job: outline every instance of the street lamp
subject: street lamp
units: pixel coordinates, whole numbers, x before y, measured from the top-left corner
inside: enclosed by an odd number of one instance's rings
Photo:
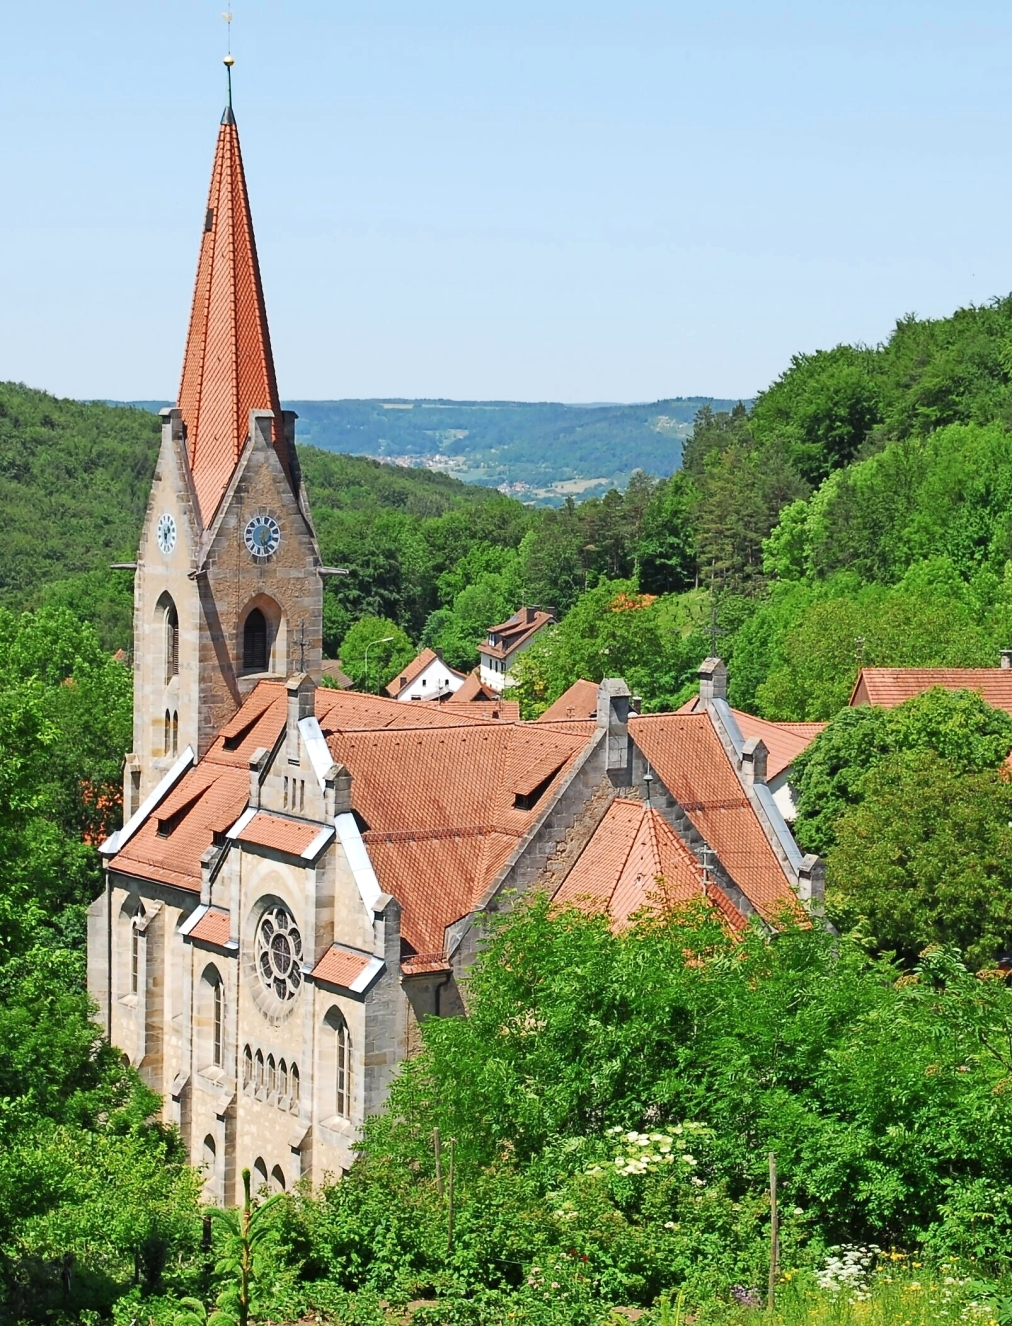
[[[365,648],[365,670],[366,690],[368,693],[369,687],[369,650],[375,645],[392,642],[394,637],[383,637],[385,638],[375,640],[368,643]]]

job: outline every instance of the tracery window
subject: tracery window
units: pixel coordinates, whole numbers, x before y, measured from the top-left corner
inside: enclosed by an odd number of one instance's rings
[[[258,974],[264,988],[284,1003],[294,998],[302,983],[302,942],[300,932],[288,908],[278,905],[268,909],[261,918],[257,930],[255,946],[255,960]]]

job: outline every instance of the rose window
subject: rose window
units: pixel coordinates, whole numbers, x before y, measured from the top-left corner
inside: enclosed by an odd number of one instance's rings
[[[265,988],[282,1002],[293,999],[302,982],[301,962],[302,956],[302,940],[293,918],[286,908],[277,906],[268,910],[260,920],[256,940],[256,966],[261,981]]]

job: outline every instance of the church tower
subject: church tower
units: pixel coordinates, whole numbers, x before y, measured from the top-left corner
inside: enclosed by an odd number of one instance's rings
[[[236,121],[230,104],[223,115],[217,142],[177,406],[163,411],[161,447],[138,552],[134,609],[134,747],[126,762],[124,806],[127,819],[188,747],[198,759],[259,680],[304,672],[319,677],[322,646],[322,567],[296,455],[294,413],[281,411]]]

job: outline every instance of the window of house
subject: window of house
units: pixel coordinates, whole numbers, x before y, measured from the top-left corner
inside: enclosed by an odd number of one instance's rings
[[[249,670],[266,671],[268,666],[267,633],[267,623],[263,612],[258,608],[253,608],[247,616],[244,626],[243,655],[243,668]]]

